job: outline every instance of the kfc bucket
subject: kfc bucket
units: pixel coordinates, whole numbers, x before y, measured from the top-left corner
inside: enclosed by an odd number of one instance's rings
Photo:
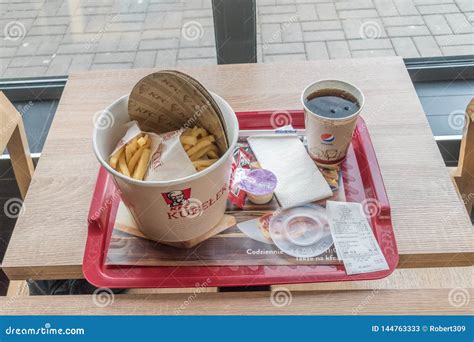
[[[206,169],[186,177],[165,181],[140,181],[125,176],[113,169],[107,161],[117,143],[125,134],[130,120],[128,108],[129,96],[124,96],[113,103],[108,107],[96,118],[96,122],[108,122],[108,125],[95,125],[93,133],[93,147],[97,158],[101,164],[112,176],[121,194],[121,198],[132,214],[138,226],[143,233],[152,239],[166,244],[188,246],[187,242],[194,240],[209,233],[212,229],[223,217],[225,211],[231,170],[232,152],[236,145],[239,130],[237,119],[234,112],[228,103],[218,95],[211,93],[212,97],[222,113],[224,128],[227,136],[228,148],[215,163]]]

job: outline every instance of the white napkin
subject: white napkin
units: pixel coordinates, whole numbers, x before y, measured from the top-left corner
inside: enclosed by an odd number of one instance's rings
[[[295,134],[272,134],[274,135],[252,136],[248,138],[249,144],[262,168],[272,171],[277,177],[277,186],[275,190],[275,195],[283,208],[290,208],[319,200],[328,197],[332,196],[332,192],[328,184],[317,167],[314,162],[309,156],[301,140]]]

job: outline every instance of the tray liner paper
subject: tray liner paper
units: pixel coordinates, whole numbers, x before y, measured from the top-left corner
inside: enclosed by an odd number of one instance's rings
[[[237,265],[307,265],[326,264],[330,265],[343,263],[337,257],[336,251],[333,246],[319,256],[308,260],[300,260],[282,253],[276,246],[258,241],[251,238],[244,233],[234,224],[229,228],[194,247],[185,249],[166,246],[145,238],[139,230],[124,204],[120,202],[105,264],[113,265],[160,266],[203,266],[210,265],[214,266]],[[227,214],[232,215],[237,223],[260,217],[267,212],[271,212],[280,208],[274,197],[271,202],[263,205],[255,205],[247,200],[243,210],[233,207],[228,201]],[[341,178],[339,176],[339,186],[330,199],[341,201],[345,201],[344,189]],[[248,148],[245,138],[241,138],[238,145]],[[324,204],[326,200],[324,200],[319,204]]]

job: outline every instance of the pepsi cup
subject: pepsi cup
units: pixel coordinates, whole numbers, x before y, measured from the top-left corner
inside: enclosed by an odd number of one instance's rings
[[[308,152],[318,165],[335,165],[341,163],[344,159],[351,141],[358,117],[364,105],[365,100],[361,91],[355,86],[346,82],[338,80],[321,80],[308,85],[304,90],[301,96],[301,100],[304,108],[306,133],[307,137]]]

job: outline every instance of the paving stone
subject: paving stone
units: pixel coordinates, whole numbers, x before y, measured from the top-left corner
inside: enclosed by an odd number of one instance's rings
[[[46,37],[54,35],[63,35],[66,31],[68,27],[69,26],[63,25],[59,25],[61,26],[33,26],[28,32],[28,36],[35,36],[37,35],[42,36],[46,36]]]
[[[118,53],[116,52],[114,53],[97,53],[95,56],[94,60],[94,64],[105,63],[120,63],[133,62],[135,58],[136,53],[126,52],[122,52]]]
[[[42,62],[49,57],[43,56],[25,56],[23,57],[17,57],[11,60],[10,64],[8,65],[11,67],[22,67],[35,66],[39,66],[48,65]]]
[[[189,3],[190,6],[193,5],[193,1],[187,1],[184,3],[180,2],[174,3],[167,3],[163,2],[159,3],[150,3],[147,9],[147,12],[157,12],[174,11],[178,11],[182,10],[186,8],[185,3]],[[187,8],[194,9],[201,9],[201,3],[200,3],[195,7],[189,7]]]
[[[200,9],[205,7],[203,1],[199,0],[189,0],[183,2],[184,9]],[[155,2],[162,2],[162,0],[152,0]],[[209,1],[211,0],[207,0]]]
[[[364,39],[352,40],[348,40],[348,45],[349,43],[350,50],[363,50],[384,49],[391,49],[392,45],[390,39],[386,39],[380,38],[378,39]]]
[[[282,23],[290,21],[291,19],[294,15],[294,13],[285,13],[283,14],[276,14],[260,16],[259,19],[262,24],[273,23]]]
[[[110,24],[106,24],[105,28],[104,30],[112,32],[124,32],[137,31],[141,31],[143,28],[143,22],[110,22]]]
[[[373,9],[374,5],[371,0],[358,0],[356,1],[345,1],[337,2],[336,1],[335,6],[338,11],[344,10],[365,9]]]
[[[90,69],[94,56],[93,54],[81,54],[77,55],[73,55],[69,70],[70,71],[86,71]]]
[[[147,15],[144,24],[144,29],[171,28],[181,28],[183,19],[182,18],[182,12],[162,12],[158,13],[147,13]]]
[[[435,38],[437,41],[438,45],[442,46],[459,45],[465,45],[472,44],[474,40],[474,34],[458,34],[460,35],[456,35],[436,36]]]
[[[423,17],[421,16],[398,16],[394,17],[388,17],[382,18],[385,27],[392,26],[397,26],[418,25],[424,25]]]
[[[48,75],[67,75],[69,72],[69,68],[72,60],[72,56],[59,55],[52,59],[50,63],[48,69],[46,73]]]
[[[159,30],[147,30],[143,31],[141,35],[141,39],[153,39],[174,38],[179,38],[181,35],[181,29],[163,29]]]
[[[183,19],[190,19],[194,20],[202,18],[210,18],[214,15],[213,14],[212,10],[204,9],[200,10],[187,10],[183,11]]]
[[[295,13],[296,11],[296,6],[294,5],[284,5],[282,6],[268,6],[258,7],[258,11],[259,15],[277,14],[282,13]]]
[[[177,62],[177,58],[178,50],[166,49],[168,50],[158,50],[157,53],[154,66],[176,66]]]
[[[198,39],[190,39],[185,36],[186,35],[181,34],[180,37],[180,47],[215,47],[215,37],[213,28],[207,27],[203,27],[202,29],[202,33],[201,37],[197,36]]]
[[[326,41],[328,52],[329,52],[329,56],[331,59],[342,58],[351,58],[351,55],[348,44],[346,41],[328,41],[327,43]]]
[[[98,43],[90,42],[86,42],[88,43],[68,44],[61,44],[58,49],[57,52],[59,54],[74,54],[87,52],[94,51],[97,44]]]
[[[60,42],[63,44],[68,44],[87,43],[91,43],[89,42],[93,41],[97,42],[100,39],[101,35],[100,33],[69,33],[65,35],[64,35],[61,40]]]
[[[50,55],[54,54],[57,50],[59,46],[59,42],[51,41],[46,41],[42,43],[41,43],[36,51],[36,54],[41,55]]]
[[[474,2],[471,0],[455,0],[456,3],[459,8],[462,12],[469,12],[474,11]]]
[[[386,29],[388,36],[393,37],[408,37],[425,35],[429,35],[430,33],[426,26],[407,26],[403,27],[387,27]]]
[[[397,16],[398,12],[395,6],[391,0],[374,0],[375,6],[379,15],[383,17],[393,16]]]
[[[120,42],[121,34],[119,33],[106,33],[102,35],[98,41],[97,47],[95,51],[100,52],[106,52],[121,51],[117,49]]]
[[[452,30],[455,34],[466,33],[472,33],[474,30],[473,25],[469,22],[464,14],[458,13],[460,14],[446,14],[445,17],[449,24]]]
[[[195,59],[181,59],[177,60],[177,64],[175,65],[182,67],[194,67],[199,66],[214,65],[218,64],[216,58],[197,58]]]
[[[136,54],[133,66],[135,68],[149,68],[153,67],[155,62],[156,56],[156,52],[154,51],[140,51]]]
[[[319,19],[322,20],[326,20],[337,19],[339,18],[335,8],[334,4],[330,3],[324,3],[322,4],[316,4],[316,11]]]
[[[411,38],[392,38],[391,41],[397,55],[402,56],[406,58],[412,58],[419,57],[419,54],[416,47]]]
[[[310,43],[305,43],[306,51],[309,60],[325,59],[329,59],[329,55],[326,44],[323,42],[308,42]]]
[[[30,56],[35,55],[38,50],[41,43],[37,42],[29,42],[29,41],[22,44],[17,48],[3,48],[3,46],[0,50],[0,57],[2,54],[2,52],[9,53],[11,53],[10,57],[16,56],[15,57],[15,58],[21,56]],[[4,51],[1,50],[6,50]]]
[[[10,61],[10,59],[8,58],[0,58],[0,77],[2,76],[4,72],[7,68]]]
[[[412,0],[412,2],[416,5],[430,5],[447,4],[453,4],[454,2],[454,0]]]
[[[303,35],[300,22],[295,22],[297,23],[282,24],[282,40],[285,42],[296,42],[303,41]]]
[[[344,32],[341,30],[334,30],[332,31],[315,31],[303,32],[304,40],[307,41],[317,41],[336,40],[343,40],[345,39]]]
[[[121,13],[111,17],[114,19],[110,19],[116,22],[142,22],[146,19],[146,14],[144,13]]]
[[[297,5],[297,19],[301,21],[307,21],[316,20],[318,17],[316,10],[316,8],[314,4],[304,4],[300,5]]]
[[[352,57],[356,58],[371,57],[383,57],[394,56],[396,55],[394,51],[390,49],[385,49],[387,50],[366,50],[352,51]]]
[[[402,15],[418,15],[419,13],[417,9],[413,3],[411,1],[407,0],[393,0],[399,14]]]
[[[47,66],[38,66],[34,67],[28,67],[12,68],[8,67],[4,72],[2,77],[6,78],[31,77],[33,75],[44,75],[47,70]]]
[[[110,18],[106,15],[93,15],[89,16],[86,16],[75,18],[79,20],[78,26],[84,26],[83,32],[91,32],[89,33],[98,32],[103,32],[107,26],[107,25],[110,21]]]
[[[75,13],[75,15],[79,16],[88,15],[107,14],[109,14],[112,12],[112,8],[108,6],[104,6],[106,7],[90,7],[84,8],[80,7],[76,8]]]
[[[179,45],[179,39],[175,38],[170,38],[172,39],[149,40],[141,40],[139,46],[139,50],[147,50],[166,49],[177,49]]]
[[[474,12],[465,12],[467,13],[463,13],[466,15],[467,19],[471,24],[474,23]]]
[[[367,9],[363,10],[356,10],[340,11],[338,12],[339,16],[339,18],[343,19],[356,18],[374,18],[378,17],[378,15],[375,9]]]
[[[439,5],[435,5],[417,6],[418,11],[422,14],[440,14],[455,13],[459,13],[459,11],[456,5],[454,4],[441,4]]]
[[[455,46],[442,46],[441,49],[443,53],[443,55],[447,56],[458,55],[470,55],[474,54],[474,45],[470,44],[471,45]]]
[[[141,37],[141,33],[139,32],[127,32],[125,33],[121,33],[120,40],[117,49],[117,51],[134,51],[138,49],[139,44]]]
[[[342,29],[341,21],[337,20],[325,21],[327,20],[323,21],[321,21],[303,22],[301,23],[303,31],[318,31],[337,30]]]
[[[280,24],[272,23],[274,24],[262,24],[261,27],[261,33],[263,42],[266,44],[278,42],[282,42],[282,30]]]
[[[69,25],[71,21],[71,17],[69,16],[62,16],[64,17],[57,16],[53,16],[51,17],[37,17],[34,22],[33,24],[36,26],[54,26]]]
[[[306,55],[304,54],[285,54],[281,55],[265,55],[264,58],[264,62],[267,63],[286,62],[303,61],[307,60]]]
[[[450,34],[452,33],[451,29],[443,15],[425,15],[427,16],[423,16],[424,20],[430,31],[433,35]]]
[[[435,40],[432,36],[425,36],[423,37],[413,37],[413,40],[422,58],[423,57],[441,56],[441,51],[438,46],[438,45]]]
[[[135,2],[130,2],[129,5],[128,9],[130,12],[141,13],[141,12],[146,13],[148,10],[148,1],[139,1]]]
[[[125,69],[131,69],[133,65],[133,63],[109,63],[105,64],[99,63],[101,64],[92,64],[90,70],[106,70]]]
[[[183,48],[179,49],[178,54],[178,59],[199,58],[215,58],[216,56],[216,49],[213,47],[201,47],[197,48]]]
[[[283,5],[294,4],[295,2],[295,0],[276,0],[276,4],[279,5]]]
[[[261,7],[264,6],[272,5],[276,5],[276,0],[260,0],[257,2],[257,6]]]
[[[271,44],[267,44],[263,46],[264,55],[265,54],[269,55],[274,54],[292,54],[303,53],[305,52],[305,48],[303,43],[275,43]]]
[[[2,11],[2,18],[5,19],[10,19],[17,20],[21,21],[21,19],[25,19],[32,18],[32,19],[36,18],[38,14],[38,10],[17,10],[13,11]]]
[[[387,34],[382,23],[380,19],[347,19],[342,21],[344,31],[346,39],[372,38],[382,38],[387,37]]]

